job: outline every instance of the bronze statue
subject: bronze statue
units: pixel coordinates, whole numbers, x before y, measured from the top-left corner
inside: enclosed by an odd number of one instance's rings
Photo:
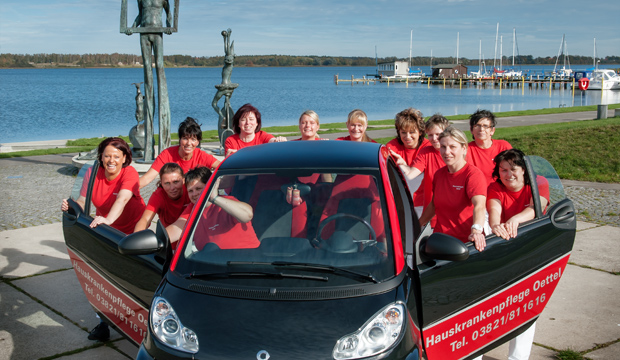
[[[227,137],[233,134],[232,125],[232,121],[234,114],[230,104],[230,98],[235,88],[239,85],[235,83],[231,83],[231,77],[235,55],[234,52],[234,42],[229,41],[232,31],[230,28],[221,32],[224,39],[224,48],[225,50],[224,65],[222,69],[222,83],[215,86],[217,90],[212,102],[212,106],[218,115],[218,132],[220,143],[220,150],[223,151],[223,145]],[[218,103],[222,96],[225,96],[225,101],[223,111],[219,108]]]
[[[176,30],[178,14],[178,0],[175,1],[175,28],[171,27],[172,17],[168,0],[137,0],[138,6],[138,14],[131,28],[123,28],[123,19],[126,27],[126,0],[123,0],[121,18],[121,31],[128,35],[139,31],[144,73],[146,118],[145,123],[145,143],[144,162],[150,162],[154,161],[154,133],[153,126],[155,107],[153,84],[153,73],[152,66],[154,61],[157,77],[159,130],[159,152],[170,146],[170,110],[166,78],[164,68],[163,39],[163,33],[170,34]],[[166,12],[166,28],[162,24],[162,10]]]
[[[132,83],[136,88],[136,94],[135,98],[136,106],[135,116],[137,124],[130,129],[129,136],[132,146],[132,153],[133,157],[137,158],[144,157],[145,141],[145,132],[144,123],[142,123],[144,117],[143,104],[144,96],[142,95],[140,87],[143,82],[138,83]]]

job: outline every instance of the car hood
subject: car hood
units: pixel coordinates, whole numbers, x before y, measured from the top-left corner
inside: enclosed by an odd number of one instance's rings
[[[314,358],[332,358],[332,352],[336,343],[340,338],[357,330],[382,308],[398,300],[396,289],[379,294],[340,299],[304,301],[260,300],[215,296],[190,291],[176,287],[169,283],[161,288],[161,294],[173,307],[183,325],[193,330],[197,334],[200,348],[197,358],[220,359],[256,359],[259,352],[266,351],[273,359]]]

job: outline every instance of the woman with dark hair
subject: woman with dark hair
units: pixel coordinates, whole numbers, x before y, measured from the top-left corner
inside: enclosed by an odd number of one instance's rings
[[[257,108],[248,103],[238,109],[233,118],[233,128],[234,134],[227,138],[224,145],[225,155],[228,156],[242,148],[257,145],[274,142],[282,142],[288,140],[284,137],[280,136],[276,137],[261,130],[261,115]]]
[[[98,156],[99,168],[92,189],[92,202],[96,208],[96,215],[90,225],[93,228],[101,224],[106,224],[127,234],[132,233],[144,210],[145,205],[138,188],[139,177],[137,171],[130,165],[132,161],[131,151],[128,145],[122,138],[111,137],[102,141],[98,147]],[[86,192],[90,178],[91,169],[85,175],[80,196],[76,201],[84,208]],[[61,211],[68,211],[68,201],[64,198],[61,205]]]
[[[213,156],[205,152],[200,149],[200,143],[202,139],[202,130],[196,120],[188,116],[184,121],[180,123],[178,131],[179,141],[179,145],[170,147],[164,150],[159,154],[150,168],[140,179],[140,188],[142,188],[154,180],[163,165],[171,162],[179,164],[184,172],[199,166],[205,166],[213,170],[221,163]]]
[[[135,232],[147,229],[151,223],[156,213],[165,228],[177,220],[187,205],[190,203],[188,195],[184,185],[184,172],[180,165],[176,163],[166,163],[159,171],[160,180],[156,189],[149,199],[145,210],[140,220],[136,225],[134,231]]]
[[[467,147],[467,139],[463,132],[450,126],[439,135],[441,157],[447,165],[436,171],[433,181],[433,198],[429,205],[425,208],[420,218],[420,225],[426,225],[436,213],[437,218],[434,231],[450,235],[457,238],[465,243],[474,242],[476,249],[481,252],[486,245],[483,229],[485,218],[486,194],[486,182],[482,171],[466,162]]]
[[[494,165],[493,160],[498,153],[513,148],[506,140],[491,139],[495,132],[496,122],[495,115],[491,112],[487,110],[478,110],[470,116],[470,130],[474,140],[468,144],[469,150],[467,156],[467,162],[479,168],[484,174],[487,180],[487,185],[491,184],[493,180],[492,174]]]
[[[535,212],[529,175],[525,161],[525,156],[523,152],[517,149],[510,149],[499,153],[495,159],[495,167],[492,176],[498,180],[489,185],[487,192],[487,207],[489,214],[489,224],[494,234],[507,240],[516,237],[519,224],[535,218]],[[542,210],[545,209],[549,201],[549,185],[544,177],[536,176]]]
[[[516,238],[519,224],[535,218],[535,212],[529,174],[525,161],[525,156],[523,152],[517,149],[510,149],[500,152],[494,159],[495,165],[492,176],[497,180],[489,185],[487,192],[487,208],[489,215],[489,224],[494,234],[505,239]],[[509,359],[528,359],[530,354],[535,331],[535,322],[525,331],[509,342]],[[544,210],[549,202],[549,184],[543,176],[536,176],[541,205]]]

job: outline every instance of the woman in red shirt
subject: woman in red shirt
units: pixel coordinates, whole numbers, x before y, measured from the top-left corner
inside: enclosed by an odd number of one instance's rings
[[[489,185],[487,193],[487,207],[489,214],[489,224],[494,234],[507,240],[516,237],[519,224],[535,218],[535,212],[529,174],[524,160],[525,156],[523,152],[517,149],[510,149],[499,153],[495,159],[495,167],[492,176],[498,180]],[[540,196],[541,208],[545,209],[549,201],[549,188],[548,183],[544,177],[537,176],[537,184]]]
[[[305,110],[301,115],[299,119],[299,127],[301,134],[301,138],[294,140],[329,140],[318,137],[317,133],[320,127],[319,118],[318,114],[312,110]]]
[[[395,157],[396,163],[400,166],[408,181],[412,181],[417,178],[420,174],[424,174],[419,190],[414,193],[414,204],[417,215],[420,215],[423,209],[431,202],[433,193],[432,185],[435,172],[446,165],[441,157],[440,150],[439,136],[450,124],[446,118],[440,114],[435,114],[426,121],[424,127],[426,135],[431,146],[421,146],[411,164],[408,164],[405,159],[398,152],[392,151],[392,155]],[[435,220],[433,219],[431,225],[435,226]]]
[[[132,158],[131,150],[126,142],[122,138],[110,137],[101,142],[98,147],[98,158],[99,166],[93,186],[91,200],[96,208],[96,215],[90,225],[93,228],[101,224],[106,224],[127,234],[131,234],[145,209],[145,204],[139,192],[139,177],[137,171],[131,166]],[[84,208],[86,192],[91,172],[87,171],[80,195],[76,201]],[[64,198],[61,207],[62,211],[68,211],[68,202]]]
[[[535,211],[531,189],[530,178],[525,161],[525,156],[523,152],[517,149],[511,149],[500,152],[494,159],[495,165],[492,175],[496,180],[489,185],[487,192],[487,207],[489,215],[489,224],[494,234],[507,240],[517,237],[517,231],[520,223],[534,219]],[[535,331],[535,322],[525,331],[509,342],[509,359],[528,359],[530,354]],[[542,210],[545,209],[549,201],[549,183],[543,176],[536,176]]]
[[[153,181],[164,164],[169,163],[176,163],[180,165],[184,173],[199,166],[204,166],[213,170],[221,163],[213,156],[200,149],[200,143],[202,139],[202,131],[200,125],[192,117],[187,117],[184,121],[179,124],[178,134],[179,138],[179,145],[170,147],[164,150],[159,154],[150,168],[140,179],[140,189]]]
[[[370,142],[377,143],[373,140],[366,134],[366,131],[368,124],[367,116],[365,112],[359,109],[355,109],[348,114],[348,118],[346,123],[347,129],[348,127],[349,136],[337,138],[336,140],[340,140],[362,142]]]
[[[190,203],[188,195],[184,185],[184,172],[180,165],[176,163],[166,163],[160,170],[159,175],[160,179],[157,189],[151,196],[144,212],[141,218],[135,227],[134,232],[144,230],[148,228],[156,213],[159,217],[159,219],[165,227],[175,222],[179,217],[187,205]]]
[[[441,157],[447,165],[437,171],[433,180],[433,198],[428,206],[424,210],[420,219],[420,224],[426,225],[435,214],[437,216],[436,225],[433,231],[447,234],[455,237],[466,243],[470,241],[474,243],[477,250],[482,251],[486,245],[483,229],[486,207],[486,181],[482,171],[466,162],[467,147],[467,139],[463,132],[450,126],[439,135]]]
[[[242,148],[266,143],[277,142],[282,142],[288,140],[284,137],[280,136],[276,137],[261,130],[261,113],[255,107],[248,103],[238,109],[233,118],[233,127],[234,135],[229,136],[225,141],[224,150],[227,157]]]
[[[404,165],[411,167],[419,151],[426,146],[430,146],[429,140],[425,138],[425,125],[423,115],[419,110],[412,108],[408,108],[395,115],[395,119],[396,137],[387,143],[387,147],[391,150],[393,154],[398,154],[404,161]],[[413,195],[414,204],[418,218],[421,213],[423,206],[423,189],[419,182],[408,182],[411,190],[417,188]]]

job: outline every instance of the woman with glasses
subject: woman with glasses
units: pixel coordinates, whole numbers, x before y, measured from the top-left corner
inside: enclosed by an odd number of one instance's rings
[[[506,140],[494,140],[492,137],[495,131],[496,121],[494,114],[487,110],[479,110],[470,116],[470,129],[474,140],[468,144],[467,162],[475,166],[481,170],[485,176],[487,181],[487,185],[491,184],[494,180],[492,176],[495,164],[493,160],[500,152],[513,148]]]

